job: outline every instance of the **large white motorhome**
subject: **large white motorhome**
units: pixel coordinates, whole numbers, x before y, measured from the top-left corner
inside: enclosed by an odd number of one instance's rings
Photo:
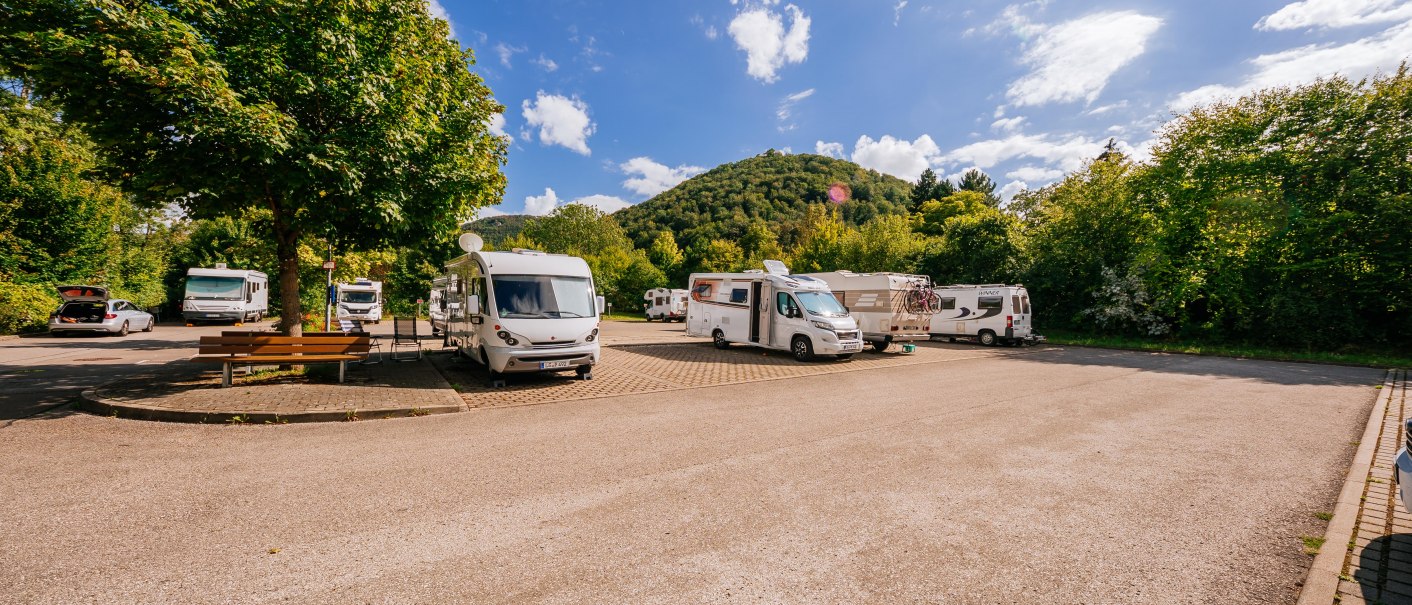
[[[182,315],[187,323],[228,321],[238,323],[261,320],[268,312],[268,279],[265,273],[257,271],[228,269],[224,263],[217,263],[215,268],[192,268],[188,270],[182,306]]]
[[[337,307],[336,320],[379,323],[383,314],[382,282],[359,277],[351,283],[336,283],[336,301]]]
[[[493,386],[504,385],[504,374],[511,373],[575,370],[581,379],[592,379],[591,369],[599,360],[599,324],[604,298],[595,295],[594,281],[587,263],[579,257],[518,249],[508,252],[482,252],[480,237],[463,233],[461,244],[469,253],[447,263],[447,340],[459,353],[487,366]]]
[[[647,321],[657,319],[665,322],[686,320],[688,291],[683,289],[654,288],[644,293],[644,311]]]
[[[1031,304],[1026,289],[1021,285],[988,284],[984,285],[952,285],[934,288],[939,298],[939,310],[932,318],[928,331],[932,337],[963,338],[975,338],[979,343],[989,346],[1000,344],[1031,344],[1044,341],[1044,337],[1035,333],[1032,328]]]
[[[820,354],[833,355],[846,360],[863,347],[856,322],[836,299],[823,281],[806,276],[790,275],[783,262],[765,261],[768,272],[722,273],[691,274],[686,329],[688,335],[711,337],[717,348],[728,348],[732,342],[772,349],[790,351],[797,360],[806,361]]]
[[[823,281],[856,321],[862,333],[863,340],[869,343],[875,351],[882,352],[894,342],[930,340],[928,329],[932,314],[936,312],[936,296],[931,288],[930,277],[895,273],[856,273],[849,271],[803,274]]]
[[[445,334],[447,323],[447,302],[445,298],[446,286],[448,282],[448,276],[443,276],[433,279],[428,299],[428,314],[433,336]]]

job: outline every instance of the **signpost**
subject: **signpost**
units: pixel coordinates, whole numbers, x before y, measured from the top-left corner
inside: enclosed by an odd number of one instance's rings
[[[331,332],[331,326],[332,306],[335,300],[335,291],[332,282],[332,272],[336,267],[336,263],[332,259],[332,249],[330,244],[328,251],[328,259],[322,264],[322,268],[327,271],[327,279],[326,284],[327,288],[325,310],[325,319],[324,332]]]

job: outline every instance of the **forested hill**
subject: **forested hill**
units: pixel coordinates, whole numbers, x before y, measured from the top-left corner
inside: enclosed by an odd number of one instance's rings
[[[646,248],[659,231],[670,230],[682,248],[713,239],[738,240],[751,222],[762,221],[778,234],[781,245],[790,246],[797,234],[809,204],[834,204],[829,191],[834,184],[844,185],[847,198],[837,204],[845,222],[857,226],[878,215],[905,214],[912,185],[902,180],[867,169],[851,162],[810,154],[791,155],[771,150],[758,156],[716,167],[642,203],[616,212],[613,216],[637,246]]]
[[[485,241],[493,246],[498,247],[501,242],[519,235],[524,228],[526,222],[530,217],[526,215],[503,215],[478,219],[467,226],[468,230],[481,236]]]

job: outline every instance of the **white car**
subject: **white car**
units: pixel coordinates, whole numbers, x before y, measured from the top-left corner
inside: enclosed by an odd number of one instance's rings
[[[67,285],[57,287],[63,303],[50,317],[48,325],[49,334],[56,336],[79,332],[99,332],[124,336],[133,330],[152,331],[155,326],[155,317],[139,308],[129,301],[118,299],[109,299],[107,289],[100,286]]]
[[[1412,448],[1412,418],[1408,418],[1404,430],[1405,441],[1404,446],[1399,452],[1396,458],[1396,465],[1397,469],[1395,474],[1399,495],[1404,507],[1407,511],[1412,512],[1412,453],[1408,453]]]

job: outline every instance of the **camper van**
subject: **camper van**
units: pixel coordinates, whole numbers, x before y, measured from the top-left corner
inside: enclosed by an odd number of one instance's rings
[[[336,302],[337,306],[336,321],[351,321],[368,322],[376,324],[380,322],[383,313],[382,282],[360,277],[354,279],[352,283],[336,283]]]
[[[647,320],[659,319],[665,322],[686,320],[688,291],[680,289],[656,288],[647,291],[644,295],[644,312]]]
[[[443,276],[433,279],[428,299],[428,314],[433,335],[437,336],[445,333],[447,322],[447,314],[445,294],[448,277]]]
[[[754,271],[742,273],[703,273],[690,275],[686,330],[688,335],[710,337],[717,348],[728,348],[732,342],[770,349],[790,351],[797,360],[807,361],[820,354],[833,355],[840,359],[847,359],[862,349],[862,341],[855,321],[833,295],[825,282],[811,277],[790,274],[782,262],[772,260],[764,262],[768,272]]]
[[[488,367],[493,386],[503,386],[506,373],[576,371],[581,379],[591,379],[592,368],[599,360],[599,325],[604,299],[595,295],[594,281],[585,260],[572,256],[517,249],[507,252],[482,252],[480,237],[463,233],[461,244],[469,253],[447,263],[447,340],[458,352]]]
[[[256,271],[228,269],[224,263],[217,263],[215,268],[192,268],[188,270],[182,306],[182,314],[187,323],[228,321],[238,323],[261,320],[268,312],[268,279],[265,273]]]
[[[936,296],[931,288],[930,277],[895,273],[854,273],[849,270],[804,275],[823,281],[856,321],[862,333],[862,337],[876,352],[882,352],[895,342],[921,341],[931,339],[928,330],[932,314],[936,311]]]
[[[998,344],[1032,344],[1045,341],[1044,337],[1033,332],[1031,320],[1031,302],[1023,285],[990,284],[986,285],[954,285],[934,288],[939,300],[939,310],[932,318],[928,332],[932,337],[961,338],[973,338],[983,345],[992,346]]]

